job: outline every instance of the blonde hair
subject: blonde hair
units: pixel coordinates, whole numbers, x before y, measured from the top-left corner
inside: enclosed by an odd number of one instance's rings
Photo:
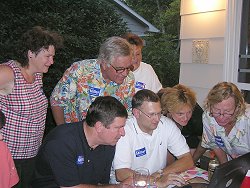
[[[207,97],[205,101],[205,110],[210,110],[211,107],[231,97],[233,97],[234,98],[236,107],[235,116],[236,117],[240,116],[245,113],[246,105],[245,106],[245,101],[242,94],[235,84],[228,82],[221,82],[217,84],[209,91],[209,92]]]
[[[195,108],[196,102],[196,96],[194,91],[183,85],[179,84],[171,88],[165,88],[161,90],[160,91],[160,95],[162,91],[163,93],[161,96],[161,105],[163,114],[165,115],[170,112],[175,112],[185,105],[189,105],[192,110]]]

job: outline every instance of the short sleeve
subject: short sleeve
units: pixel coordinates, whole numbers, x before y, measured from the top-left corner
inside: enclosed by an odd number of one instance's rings
[[[189,152],[190,150],[186,142],[186,141],[185,137],[181,134],[181,132],[178,127],[177,127],[173,121],[170,120],[166,122],[165,126],[167,127],[165,135],[166,134],[167,136],[165,137],[169,140],[167,141],[168,145],[167,148],[173,155],[177,157],[184,154]]]
[[[156,93],[161,89],[162,89],[162,85],[159,80],[157,75],[154,70],[152,66],[150,64],[150,68],[151,74],[150,74],[152,78],[152,83],[151,87],[153,87],[150,89]]]
[[[127,135],[123,136],[125,137],[121,137],[116,145],[116,149],[114,158],[113,165],[114,170],[115,170],[123,168],[131,168],[132,166],[132,146],[130,144],[129,140],[129,136]]]

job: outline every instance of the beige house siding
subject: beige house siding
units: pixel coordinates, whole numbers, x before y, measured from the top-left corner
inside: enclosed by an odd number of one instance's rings
[[[227,28],[227,0],[207,0],[207,2],[213,3],[208,6],[199,7],[195,6],[198,0],[181,0],[181,7],[180,12],[181,18],[180,39],[181,43],[180,54],[180,77],[179,82],[188,86],[192,88],[197,94],[198,103],[202,106],[205,98],[208,92],[212,86],[221,81],[225,80],[224,68],[226,56],[225,57],[226,47],[225,38],[227,34],[226,30]],[[193,41],[200,40],[208,41],[208,61],[205,63],[193,63],[193,55],[192,51],[193,47]]]

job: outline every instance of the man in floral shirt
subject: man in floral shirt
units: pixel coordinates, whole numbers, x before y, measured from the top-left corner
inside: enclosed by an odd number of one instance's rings
[[[98,59],[89,59],[80,61],[73,63],[71,67],[67,69],[62,77],[54,89],[50,98],[52,112],[57,125],[65,123],[76,122],[85,118],[89,105],[99,96],[112,96],[121,101],[131,115],[131,101],[135,91],[134,84],[134,77],[132,73],[133,68],[132,63],[132,49],[130,45],[126,40],[119,37],[110,37],[100,47]]]

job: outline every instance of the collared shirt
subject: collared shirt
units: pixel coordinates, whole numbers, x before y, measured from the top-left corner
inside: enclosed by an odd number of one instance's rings
[[[201,146],[205,148],[212,148],[210,149],[220,148],[224,151],[231,156],[240,156],[249,152],[250,152],[250,118],[245,115],[238,117],[236,122],[234,126],[228,135],[227,136],[224,127],[218,125],[214,117],[209,116],[209,112],[205,111],[203,115],[203,133]]]
[[[125,136],[120,138],[116,146],[116,150],[113,165],[114,170],[124,168],[128,168],[133,170],[137,168],[142,167],[148,168],[151,174],[161,169],[166,167],[167,161],[167,152],[168,150],[176,156],[180,156],[190,151],[185,139],[178,128],[173,121],[166,117],[162,116],[158,125],[151,135],[144,132],[138,126],[136,118],[134,117],[129,118],[126,123],[125,130],[126,133]]]
[[[50,99],[51,106],[59,106],[64,108],[65,123],[76,122],[82,120],[85,118],[88,108],[95,98],[99,96],[112,96],[118,99],[126,108],[131,115],[131,105],[132,97],[135,91],[134,86],[134,75],[130,72],[122,84],[118,84],[112,81],[108,83],[105,81],[101,73],[100,65],[98,64],[96,59],[89,59],[73,63],[71,67],[67,69],[63,76],[58,83],[54,89]]]
[[[58,126],[48,134],[39,150],[36,160],[35,172],[33,178],[32,187],[38,188],[43,187],[70,187],[82,184],[88,184],[95,185],[108,183],[110,178],[110,170],[115,150],[115,146],[105,145],[99,145],[94,149],[90,148],[84,131],[83,121],[74,123],[70,126],[66,124]]]

